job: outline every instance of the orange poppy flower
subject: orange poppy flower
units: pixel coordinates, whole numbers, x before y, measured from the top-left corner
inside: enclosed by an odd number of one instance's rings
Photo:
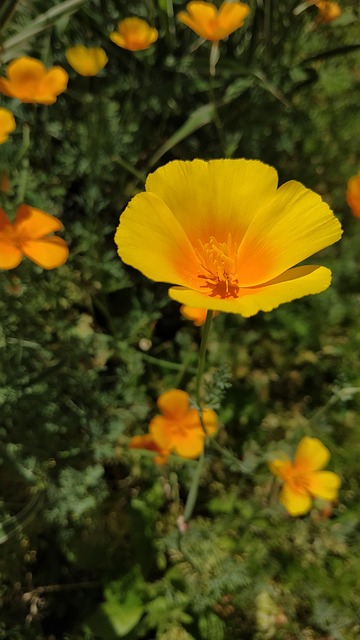
[[[108,61],[108,58],[105,51],[100,47],[86,47],[82,45],[77,45],[66,49],[65,56],[70,66],[79,74],[83,76],[95,76],[104,68]]]
[[[291,516],[303,515],[309,511],[314,497],[318,497],[330,501],[336,500],[341,481],[338,475],[329,471],[321,471],[327,464],[330,457],[330,452],[317,438],[303,437],[298,446],[293,463],[288,459],[272,461],[269,466],[272,473],[283,480],[284,484],[280,494],[280,501]]]
[[[330,22],[338,18],[341,14],[341,9],[338,3],[330,1],[324,0],[319,0],[315,3],[319,11],[317,18],[317,22],[320,23]]]
[[[207,309],[201,309],[192,307],[185,305],[181,305],[180,309],[180,313],[188,320],[192,321],[194,325],[198,327],[202,326],[205,322],[207,314]],[[215,312],[213,312],[213,318],[218,314]]]
[[[177,16],[179,20],[193,30],[201,38],[215,42],[225,38],[243,25],[244,21],[248,14],[250,9],[247,5],[240,2],[223,2],[218,10],[214,3],[194,0],[187,4],[186,11],[181,11]]]
[[[66,262],[68,255],[68,249],[64,240],[49,234],[62,229],[63,225],[56,217],[39,210],[25,204],[18,207],[14,223],[10,222],[4,211],[0,208],[0,269],[8,270],[17,267],[25,256],[43,268],[50,269],[60,266]]]
[[[0,78],[0,92],[7,96],[16,98],[25,103],[52,104],[56,101],[58,95],[66,90],[68,79],[68,75],[65,70],[56,65],[47,71],[42,62],[30,57],[21,57],[9,63],[6,70],[6,78]]]
[[[360,171],[358,174],[353,176],[349,179],[347,184],[346,199],[347,203],[351,210],[354,216],[360,218]]]
[[[117,45],[122,48],[132,51],[138,51],[147,49],[153,43],[158,39],[158,31],[150,26],[145,20],[135,17],[128,17],[118,23],[117,31],[112,32],[110,35],[110,39]]]
[[[150,434],[155,442],[162,450],[169,451],[173,451],[180,456],[188,458],[195,458],[200,455],[204,447],[205,434],[202,427],[197,409],[190,407],[189,395],[184,391],[176,389],[172,389],[160,395],[157,402],[161,415],[155,416],[151,421],[149,427]],[[202,420],[208,436],[214,434],[218,427],[217,417],[214,411],[208,408],[204,408],[202,412]]]
[[[4,143],[8,138],[10,133],[15,130],[16,126],[15,118],[12,113],[8,110],[4,108],[0,108],[0,144]]]
[[[169,451],[163,449],[156,443],[151,434],[141,435],[135,436],[131,439],[129,444],[129,448],[134,449],[141,449],[151,451],[159,454],[153,458],[154,464],[166,464],[167,456],[169,455]]]
[[[173,161],[148,176],[145,187],[146,191],[135,196],[123,213],[115,237],[119,254],[124,262],[138,269],[151,279],[176,284],[169,291],[170,297],[188,306],[234,313],[249,317],[260,311],[270,311],[281,304],[309,294],[319,293],[329,286],[332,274],[327,268],[314,265],[292,266],[341,238],[341,225],[321,198],[298,182],[290,181],[277,188],[277,174],[275,169],[257,160],[228,159],[204,161]]]

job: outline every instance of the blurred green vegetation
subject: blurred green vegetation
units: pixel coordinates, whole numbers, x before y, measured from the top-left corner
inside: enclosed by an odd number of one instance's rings
[[[159,29],[159,41],[146,51],[135,53],[118,48],[107,36],[129,12],[128,3],[105,0],[74,1],[72,11],[60,13],[30,38],[24,30],[50,8],[45,0],[20,1],[1,32],[3,63],[24,53],[66,68],[70,74],[69,88],[52,107],[25,105],[1,96],[0,105],[13,109],[18,130],[0,149],[0,169],[10,176],[10,192],[0,194],[0,205],[11,215],[19,199],[60,217],[71,249],[68,264],[47,273],[26,260],[17,269],[0,275],[0,399],[1,409],[0,640],[113,640],[117,639],[203,640],[360,640],[360,476],[360,314],[360,227],[345,205],[346,180],[359,170],[359,86],[360,74],[359,7],[356,0],[343,0],[341,17],[333,23],[316,25],[316,7],[295,11],[301,2],[254,0],[245,26],[221,43],[215,78],[209,76],[209,42],[194,51],[195,35],[173,17],[185,4],[168,0],[132,2],[130,13],[144,18]],[[129,437],[146,432],[159,393],[174,386],[192,390],[200,337],[199,330],[180,317],[178,305],[167,298],[167,286],[148,281],[117,258],[113,240],[120,213],[132,195],[143,188],[143,176],[171,159],[225,157],[259,158],[277,167],[282,181],[296,178],[325,197],[342,221],[345,231],[343,241],[322,253],[321,262],[333,270],[333,284],[326,293],[294,302],[248,320],[232,315],[218,315],[211,328],[206,378],[209,403],[217,403],[222,429],[209,451],[194,518],[185,534],[176,527],[196,463],[172,457],[170,465],[155,467],[149,454],[128,449]],[[332,451],[331,468],[343,477],[339,503],[332,509],[319,501],[305,518],[290,518],[278,502],[278,487],[268,471],[267,462],[282,450],[292,455],[302,435],[317,435]],[[103,46],[110,62],[96,78],[82,78],[69,69],[63,52],[74,43]],[[22,150],[24,126],[30,128],[30,147]]]

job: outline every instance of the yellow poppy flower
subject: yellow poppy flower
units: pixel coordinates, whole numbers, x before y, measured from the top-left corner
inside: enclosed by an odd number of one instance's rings
[[[115,237],[119,254],[124,262],[138,269],[149,278],[178,285],[169,290],[170,297],[185,305],[206,309],[235,313],[248,317],[260,311],[270,311],[281,304],[305,296],[323,291],[330,285],[331,273],[328,268],[311,265],[291,267],[341,238],[341,225],[321,198],[298,182],[290,181],[277,188],[277,173],[275,169],[257,160],[226,159],[222,160],[172,161],[148,176],[144,191],[132,199],[122,215]]]
[[[63,225],[56,217],[24,204],[18,207],[14,224],[9,221],[4,210],[0,209],[0,269],[8,270],[17,267],[25,256],[43,268],[50,269],[60,266],[66,262],[68,255],[68,249],[64,240],[49,234],[62,229]]]
[[[4,108],[0,108],[0,144],[4,143],[8,138],[10,133],[15,130],[16,126],[15,118],[12,113],[8,110]]]
[[[172,389],[160,395],[157,402],[161,415],[156,415],[150,422],[149,429],[151,436],[160,449],[164,451],[173,451],[180,456],[188,458],[195,458],[200,455],[204,447],[205,435],[200,420],[198,412],[195,408],[190,408],[190,402],[188,394],[184,391],[176,389]],[[204,408],[202,412],[202,420],[208,436],[214,434],[218,427],[217,417],[214,411],[208,408]]]
[[[147,49],[153,43],[158,39],[158,31],[150,26],[145,20],[135,17],[128,17],[118,23],[117,31],[112,32],[110,35],[110,39],[117,45],[122,48],[132,51],[138,51]]]
[[[129,448],[134,449],[141,449],[156,452],[158,455],[153,458],[154,464],[165,464],[167,460],[167,456],[169,455],[169,451],[163,449],[156,443],[151,434],[141,435],[135,436],[131,439],[129,444]]]
[[[65,70],[56,65],[47,71],[42,62],[30,57],[21,57],[9,63],[6,70],[6,78],[0,78],[0,93],[10,97],[16,98],[25,103],[52,104],[56,101],[58,95],[67,89],[68,75]]]
[[[86,47],[82,45],[77,45],[66,49],[65,56],[70,66],[79,74],[83,76],[95,76],[104,68],[108,61],[108,58],[105,51],[100,47]]]
[[[317,438],[303,437],[298,446],[293,463],[288,459],[282,460],[278,459],[271,462],[269,466],[272,473],[283,480],[284,484],[280,494],[280,501],[291,516],[303,515],[309,511],[314,497],[318,497],[330,501],[336,500],[341,481],[338,475],[329,471],[321,471],[327,464],[330,457],[330,452]]]
[[[351,210],[354,216],[360,218],[360,171],[358,174],[353,176],[349,179],[347,184],[346,199],[347,203]]]
[[[218,10],[213,3],[195,0],[188,3],[186,7],[186,11],[181,11],[177,16],[179,20],[193,30],[201,38],[215,42],[225,38],[243,25],[245,19],[249,12],[249,8],[246,4],[239,2],[223,2]]]
[[[341,14],[341,9],[338,3],[330,1],[324,0],[319,0],[315,3],[319,11],[317,18],[317,22],[320,23],[330,22],[338,18]]]

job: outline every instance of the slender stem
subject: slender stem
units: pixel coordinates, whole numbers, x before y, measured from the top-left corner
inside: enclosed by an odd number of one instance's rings
[[[201,475],[205,461],[206,430],[202,419],[201,398],[201,387],[202,379],[205,367],[205,360],[207,343],[213,314],[213,310],[208,310],[205,323],[203,327],[196,380],[195,397],[200,420],[204,433],[204,447],[198,462],[191,484],[188,496],[186,502],[183,517],[183,522],[189,521],[192,515],[196,503]]]
[[[204,466],[205,460],[205,454],[203,450],[199,459],[197,465],[192,481],[186,503],[183,516],[183,522],[189,521],[191,517],[196,503],[198,492],[200,479],[202,471]]]
[[[22,132],[22,145],[18,155],[18,160],[22,159],[22,166],[19,178],[17,198],[17,203],[22,204],[24,200],[25,196],[27,182],[28,178],[29,166],[29,160],[26,154],[30,146],[30,128],[28,124],[24,124]]]
[[[202,336],[200,348],[199,357],[196,380],[195,395],[197,405],[199,410],[201,404],[201,387],[202,377],[204,372],[205,366],[205,360],[207,343],[211,324],[213,315],[213,310],[208,310],[205,322],[203,326]]]

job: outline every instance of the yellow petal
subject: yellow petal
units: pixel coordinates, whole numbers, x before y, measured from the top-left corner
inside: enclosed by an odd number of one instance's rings
[[[325,267],[309,266],[292,268],[280,276],[261,287],[245,288],[240,289],[237,298],[228,298],[222,299],[209,296],[185,287],[171,287],[168,292],[171,298],[183,304],[196,307],[239,314],[245,317],[250,317],[261,311],[267,312],[277,308],[280,304],[300,298],[306,295],[319,293],[323,291],[329,286],[331,279],[331,271]]]
[[[235,243],[240,243],[256,213],[270,200],[274,197],[277,186],[277,173],[274,168],[257,160],[238,159],[234,160],[227,159],[205,161],[197,159],[192,161],[172,161],[148,176],[146,183],[146,191],[154,193],[166,204],[182,227],[193,246],[197,247],[200,239],[205,245],[213,235],[218,242],[227,242],[229,233]]]
[[[56,231],[61,230],[63,226],[60,220],[53,216],[40,210],[24,204],[18,207],[14,224],[17,234],[23,239],[30,239],[34,240],[45,236]]]
[[[217,415],[213,410],[205,407],[202,411],[202,419],[207,435],[212,436],[217,431],[218,427],[218,419]]]
[[[204,446],[204,435],[200,427],[199,429],[194,429],[184,432],[185,433],[180,432],[173,438],[172,449],[180,456],[188,458],[196,458],[200,455],[203,450]]]
[[[16,59],[9,63],[6,70],[7,76],[10,82],[19,85],[26,84],[31,81],[32,82],[41,80],[47,71],[44,65],[41,61],[30,57],[24,56]]]
[[[219,21],[219,29],[221,29],[225,35],[221,37],[224,37],[228,35],[243,25],[245,19],[249,13],[250,9],[248,5],[240,2],[223,2],[219,9],[218,17]]]
[[[269,466],[270,471],[276,476],[281,478],[285,478],[287,474],[289,467],[291,467],[291,463],[289,459],[275,459],[270,462],[268,466]]]
[[[297,182],[291,181],[281,186],[274,197],[263,201],[262,209],[253,219],[241,244],[238,254],[238,269],[240,286],[252,286],[260,284],[276,277],[291,267],[327,246],[339,240],[342,234],[340,223],[335,217],[326,203],[316,194]]]
[[[280,493],[279,499],[281,503],[285,508],[291,516],[297,516],[305,514],[310,510],[312,502],[310,495],[303,494],[293,490],[289,485],[285,483]]]
[[[100,47],[86,47],[82,45],[76,45],[76,46],[68,48],[65,53],[65,57],[72,68],[78,73],[83,76],[94,76],[102,70],[109,60],[104,50]]]
[[[216,20],[217,12],[216,6],[210,2],[192,1],[187,4],[186,11],[181,11],[177,16],[178,20],[186,25],[202,38],[211,40],[214,35],[214,21]]]
[[[294,465],[300,470],[305,472],[312,471],[316,471],[326,466],[330,457],[330,452],[322,443],[318,438],[304,437],[301,440],[297,448],[294,461]]]
[[[135,17],[126,18],[118,23],[118,30],[110,34],[110,38],[114,43],[123,48],[133,51],[137,51],[147,49],[150,45],[156,41],[158,37],[158,33],[156,29],[151,27],[145,20]]]
[[[21,246],[23,252],[25,256],[41,267],[49,270],[63,265],[67,261],[69,250],[64,240],[54,236],[50,236],[50,237],[43,239],[24,241]]]
[[[59,94],[65,91],[67,87],[68,79],[68,73],[61,67],[57,66],[50,69],[47,73],[44,79],[42,86],[42,90],[44,93],[44,98],[50,101],[54,102]]]
[[[185,391],[177,389],[171,389],[161,394],[157,400],[157,404],[161,412],[167,419],[178,420],[184,417],[189,412],[189,395]]]
[[[156,281],[162,281],[173,282],[177,284],[187,284],[197,272],[195,253],[182,227],[168,207],[153,193],[140,193],[133,198],[121,216],[120,223],[115,236],[115,241],[118,247],[118,253],[124,262],[136,268],[148,277]]]
[[[0,237],[0,269],[8,270],[14,268],[18,266],[22,260],[23,256],[22,252],[15,246],[5,241]]]
[[[4,142],[8,139],[10,133],[15,130],[16,126],[15,119],[12,113],[8,110],[4,108],[0,108],[0,144]]]
[[[341,484],[341,478],[336,474],[329,471],[319,471],[312,473],[309,477],[309,491],[313,496],[332,501],[336,499],[338,495],[338,491]]]

